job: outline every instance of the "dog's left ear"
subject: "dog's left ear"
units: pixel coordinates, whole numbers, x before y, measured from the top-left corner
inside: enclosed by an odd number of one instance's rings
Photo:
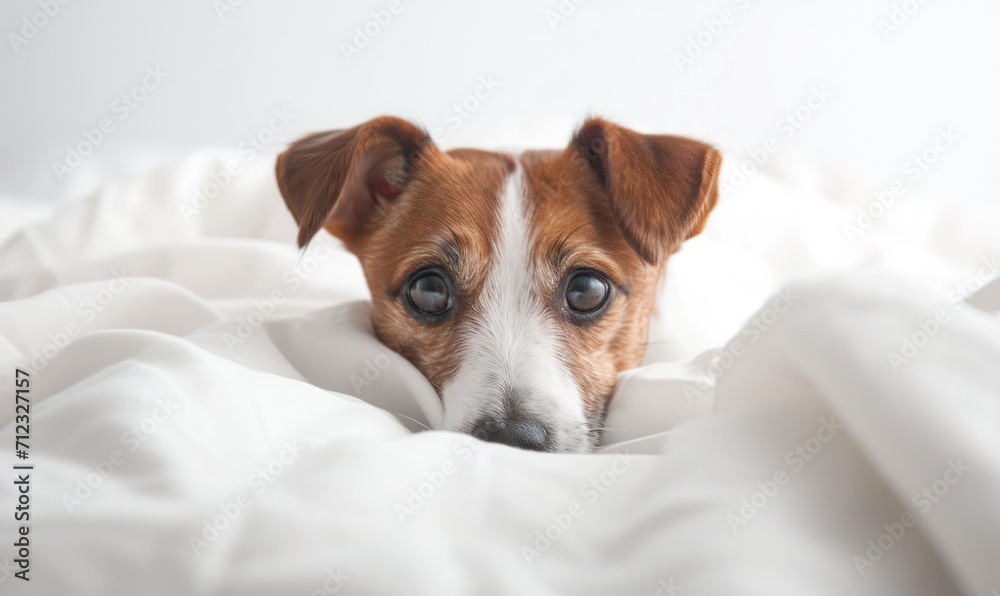
[[[587,121],[574,136],[569,151],[583,158],[592,174],[598,200],[610,205],[610,210],[626,240],[644,261],[658,263],[677,250],[683,241],[700,233],[718,197],[718,175],[722,156],[709,145],[688,138],[665,135],[643,135],[595,117]]]
[[[293,143],[276,161],[276,176],[280,192],[299,227],[298,244],[303,248],[321,228],[325,228],[344,242],[350,251],[377,225],[384,214],[406,187],[422,154],[435,149],[427,133],[409,122],[396,117],[382,116],[350,129],[312,134]]]

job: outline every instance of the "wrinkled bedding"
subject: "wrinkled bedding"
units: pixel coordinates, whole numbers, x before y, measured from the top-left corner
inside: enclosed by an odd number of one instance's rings
[[[57,206],[46,218],[18,226],[0,241],[0,456],[6,467],[0,489],[0,592],[7,594],[768,594],[989,594],[1000,589],[1000,304],[993,266],[1000,251],[997,223],[977,213],[935,211],[916,197],[853,242],[844,231],[858,209],[817,178],[810,184],[762,174],[721,203],[706,230],[672,259],[657,303],[645,365],[622,374],[600,453],[573,455],[526,452],[437,430],[442,416],[437,394],[414,367],[372,337],[364,278],[357,262],[324,232],[304,253],[294,250],[295,229],[273,182],[272,163],[247,164],[235,175],[223,176],[229,155],[207,151],[135,179],[110,183],[93,196]],[[16,506],[14,378],[30,377],[31,425],[30,583],[16,577]]]

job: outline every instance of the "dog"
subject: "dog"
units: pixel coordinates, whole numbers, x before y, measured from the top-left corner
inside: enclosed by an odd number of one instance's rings
[[[438,392],[443,404],[445,429],[524,449],[555,452],[587,452],[600,444],[604,417],[620,372],[642,364],[655,292],[669,256],[686,240],[700,233],[717,201],[720,154],[708,144],[678,136],[640,134],[600,118],[587,119],[564,150],[534,150],[515,155],[472,149],[440,150],[424,130],[401,118],[382,116],[350,129],[311,134],[295,142],[276,159],[276,176],[281,195],[299,227],[298,244],[301,249],[324,227],[361,261],[372,299],[372,325],[376,338],[417,367]]]

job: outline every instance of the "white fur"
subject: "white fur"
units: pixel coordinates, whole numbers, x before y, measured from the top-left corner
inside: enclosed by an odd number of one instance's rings
[[[550,447],[558,451],[582,451],[588,446],[584,409],[580,391],[569,369],[566,350],[557,324],[550,317],[540,295],[530,254],[532,235],[527,217],[523,173],[520,166],[507,179],[499,207],[499,233],[494,244],[491,264],[487,279],[470,319],[459,332],[461,360],[457,374],[443,387],[444,425],[446,429],[467,432],[484,416],[500,416],[504,409],[503,387],[509,387],[525,395],[518,405],[519,415],[539,421],[549,428]]]

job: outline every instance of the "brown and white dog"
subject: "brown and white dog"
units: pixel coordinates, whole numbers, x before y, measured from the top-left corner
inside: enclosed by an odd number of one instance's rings
[[[304,247],[322,227],[340,239],[362,264],[372,298],[372,324],[378,339],[413,363],[436,388],[444,404],[444,428],[527,449],[564,452],[587,451],[599,443],[605,409],[614,392],[618,373],[642,363],[654,295],[668,257],[687,239],[699,233],[716,201],[720,155],[706,144],[683,137],[639,134],[601,119],[587,120],[564,151],[527,151],[517,156],[471,149],[439,150],[424,131],[403,119],[382,116],[354,128],[314,134],[297,141],[277,159],[276,174],[280,190],[299,227],[298,244]]]

